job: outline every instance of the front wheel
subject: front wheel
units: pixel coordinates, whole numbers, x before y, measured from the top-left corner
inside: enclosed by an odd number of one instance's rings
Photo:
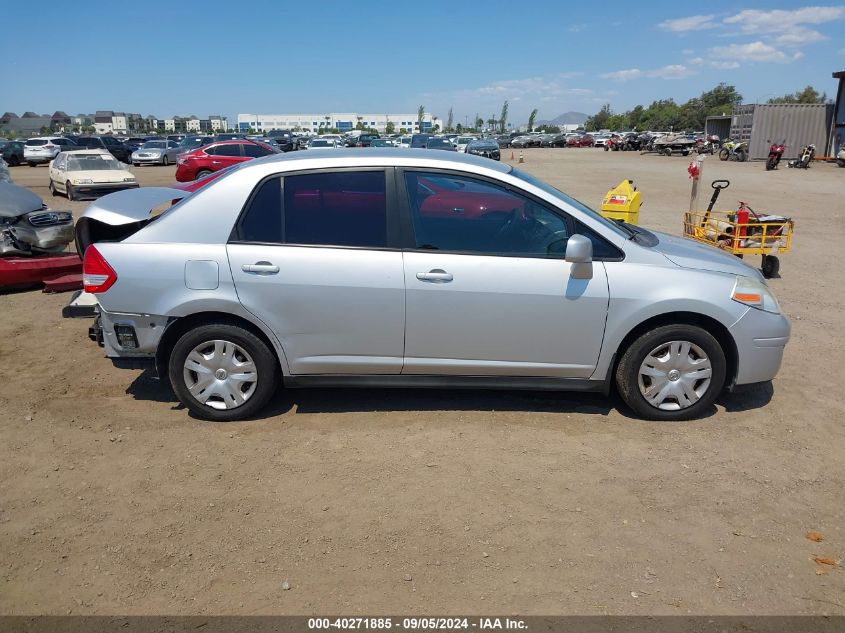
[[[776,277],[779,271],[779,258],[773,255],[763,255],[762,262],[761,271],[764,277],[768,279]]]
[[[746,161],[748,156],[746,151],[742,149],[738,149],[736,152],[737,161],[741,162],[745,162]]]
[[[704,329],[693,325],[679,324],[658,327],[639,336],[625,351],[617,367],[615,379],[620,396],[631,409],[644,419],[664,421],[678,421],[697,418],[710,408],[724,386],[726,374],[725,354],[717,340]]]
[[[729,157],[730,153],[729,152],[726,148],[722,148],[719,152],[719,157],[720,161],[727,161]]]
[[[56,190],[54,182],[53,182],[51,178],[49,183],[48,188],[50,192],[53,197],[56,197],[58,194],[57,190]]]
[[[766,166],[766,171],[774,170],[776,166],[776,161],[774,157],[770,157],[767,161]]]
[[[69,181],[67,182],[66,183],[66,194],[67,198],[69,201],[73,201],[76,199],[76,195],[72,185]]]
[[[164,166],[168,166],[169,164],[169,160],[167,156],[168,155],[164,155],[162,161],[162,165]]]
[[[213,421],[228,421],[249,418],[265,406],[277,388],[277,362],[274,354],[267,344],[254,334],[236,325],[219,323],[201,326],[182,335],[173,348],[168,365],[169,378],[174,391],[182,404],[200,418]]]

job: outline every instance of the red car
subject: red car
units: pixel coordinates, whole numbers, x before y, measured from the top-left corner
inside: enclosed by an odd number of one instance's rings
[[[590,135],[583,135],[579,136],[575,136],[571,137],[567,140],[567,147],[592,147],[594,143],[594,138]]]
[[[187,182],[197,180],[228,167],[245,161],[280,152],[269,145],[260,142],[243,139],[220,141],[196,149],[179,156],[177,162],[176,179],[180,182]]]

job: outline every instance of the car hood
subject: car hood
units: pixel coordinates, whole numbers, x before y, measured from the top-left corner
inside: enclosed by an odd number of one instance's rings
[[[29,212],[42,209],[44,206],[42,199],[27,189],[6,181],[0,181],[0,217],[16,217]]]
[[[110,183],[123,182],[127,178],[135,178],[134,174],[125,170],[83,170],[79,171],[69,171],[65,176],[71,180],[78,180],[89,179],[95,183]]]
[[[659,240],[659,244],[652,248],[665,256],[668,260],[677,265],[686,268],[746,276],[762,280],[762,274],[758,270],[741,259],[718,248],[699,243],[692,240],[660,232],[654,232]]]
[[[156,153],[161,154],[164,150],[160,148],[140,148],[140,147],[134,149],[133,153],[141,153],[139,152],[148,153]]]

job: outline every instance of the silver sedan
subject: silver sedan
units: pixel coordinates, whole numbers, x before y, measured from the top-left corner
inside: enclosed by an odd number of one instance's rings
[[[176,142],[168,140],[159,140],[155,141],[147,141],[139,148],[132,153],[131,158],[132,165],[138,166],[144,164],[156,164],[166,166],[170,164],[175,164],[178,156],[180,152],[184,151]]]
[[[254,417],[279,386],[438,387],[616,391],[638,417],[657,420],[679,420],[707,415],[724,388],[771,380],[778,372],[791,327],[759,271],[723,251],[678,237],[610,221],[546,183],[503,163],[459,153],[376,149],[309,152],[247,161],[192,194],[168,188],[147,188],[108,195],[91,205],[77,224],[77,243],[84,252],[84,288],[100,304],[92,334],[115,364],[124,368],[148,364],[169,380],[181,402],[197,416],[214,421]],[[178,197],[182,200],[151,222],[150,208]]]

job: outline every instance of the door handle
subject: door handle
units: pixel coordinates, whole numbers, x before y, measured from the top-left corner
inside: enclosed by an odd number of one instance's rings
[[[417,279],[423,281],[427,281],[435,283],[445,283],[453,281],[453,275],[441,269],[434,269],[428,272],[418,272],[416,275]]]
[[[212,164],[219,164],[223,161],[215,160],[214,160],[210,162],[212,162]]]
[[[276,274],[280,271],[279,267],[270,263],[265,261],[261,261],[254,264],[245,264],[241,267],[244,272],[262,274]]]

